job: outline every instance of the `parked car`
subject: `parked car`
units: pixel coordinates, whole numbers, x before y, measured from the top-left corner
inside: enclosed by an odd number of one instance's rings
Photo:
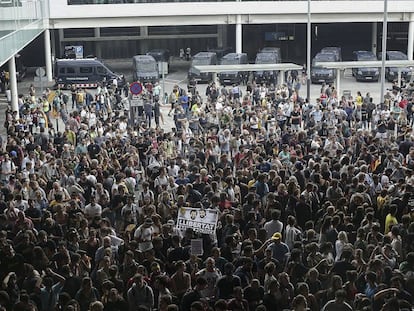
[[[378,81],[380,74],[380,69],[377,67],[362,67],[360,68],[352,68],[352,75],[355,77],[356,81]],[[361,51],[354,51],[353,54],[353,60],[356,61],[377,61],[377,57],[376,56],[373,52],[369,51],[359,50]]]
[[[143,83],[148,83],[148,82],[153,84],[159,80],[159,75],[157,63],[155,59],[150,55],[137,55],[133,57],[133,76],[134,80],[139,81]]]
[[[272,71],[257,71],[253,72],[253,79],[258,83],[277,83],[278,70],[274,70]],[[255,64],[276,64],[281,62],[280,55],[279,53],[260,52],[256,54]]]
[[[394,81],[398,79],[398,73],[400,70],[401,74],[401,78],[407,81],[411,80],[411,76],[412,76],[411,70],[407,67],[398,68],[396,67],[386,67],[385,70],[385,78],[390,82]],[[408,58],[406,54],[400,51],[387,51],[386,54],[386,60],[408,60]]]
[[[216,53],[217,59],[219,61],[221,60],[223,56],[227,55],[229,53],[233,52],[233,48],[229,47],[224,47],[222,48],[214,48],[208,49],[208,52],[211,52]]]
[[[192,59],[191,66],[188,72],[188,81],[192,80],[193,78],[195,81],[202,82],[209,82],[213,80],[213,74],[211,73],[200,73],[200,74],[195,70],[194,66],[201,65],[217,65],[217,57],[216,53],[212,52],[200,52],[195,55],[194,55]]]
[[[312,62],[311,75],[311,82],[314,83],[331,83],[335,80],[336,76],[336,70],[322,67],[318,66],[315,65],[316,62],[337,62],[338,60],[338,56],[334,53],[325,53],[319,52],[321,53],[316,54]]]
[[[228,72],[219,73],[218,76],[220,83],[224,85],[227,84],[241,84],[242,82],[247,80],[249,73],[245,71],[234,71]],[[221,63],[223,65],[239,65],[248,63],[248,58],[246,53],[229,53],[222,58]]]
[[[342,51],[340,47],[325,47],[321,49],[320,53],[331,53],[335,54],[338,60],[336,61],[342,61]]]

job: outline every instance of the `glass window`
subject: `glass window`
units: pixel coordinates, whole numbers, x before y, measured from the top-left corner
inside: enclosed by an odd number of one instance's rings
[[[107,72],[107,71],[104,67],[100,66],[99,66],[97,67],[96,68],[96,72],[101,75],[105,75]]]
[[[60,74],[64,74],[65,72],[65,68],[63,67],[64,68],[60,68],[59,71]]]
[[[69,67],[65,70],[67,70],[67,73],[72,74],[76,73],[75,72],[75,69],[71,67]]]
[[[80,67],[79,71],[81,72],[79,73],[92,73],[92,67]]]

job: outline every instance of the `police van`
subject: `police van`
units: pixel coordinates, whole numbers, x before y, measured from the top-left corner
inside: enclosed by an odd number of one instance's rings
[[[56,84],[59,88],[70,89],[74,86],[77,88],[96,88],[101,83],[112,84],[114,79],[117,79],[118,86],[122,86],[125,82],[124,76],[113,72],[104,64],[99,60],[95,58],[87,58],[85,59],[60,59],[56,60],[54,70],[54,77]]]
[[[202,82],[209,82],[213,80],[213,75],[211,72],[207,72],[199,73],[195,68],[195,66],[200,65],[217,65],[217,57],[216,53],[212,52],[200,52],[193,56],[190,68],[187,75],[188,81],[192,80],[193,78],[195,81]]]
[[[133,64],[133,80],[138,81],[145,83],[150,83],[154,84],[159,81],[159,74],[157,62],[152,55],[137,55],[132,58]]]
[[[247,81],[249,73],[242,71],[233,71],[231,72],[227,72],[219,73],[218,76],[221,85],[230,84],[240,84]],[[248,57],[246,53],[227,53],[221,60],[221,65],[239,65],[248,64]]]
[[[263,47],[257,54],[255,60],[255,64],[277,64],[282,62],[281,53],[280,48],[276,47]],[[271,71],[253,71],[253,79],[258,83],[277,83],[277,78],[279,74],[279,70],[275,70]]]

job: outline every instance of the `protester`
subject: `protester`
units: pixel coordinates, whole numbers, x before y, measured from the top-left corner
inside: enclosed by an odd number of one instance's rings
[[[143,102],[133,117],[125,107],[129,94],[101,84],[95,97],[88,91],[73,87],[68,93],[58,90],[52,103],[68,117],[61,131],[53,127],[54,118],[46,97],[37,98],[34,85],[28,95],[21,97],[20,118],[8,108],[5,122],[7,136],[1,160],[0,237],[0,306],[7,311],[30,307],[35,310],[248,310],[403,310],[414,303],[414,204],[412,111],[414,84],[391,90],[382,103],[375,103],[368,93],[358,92],[355,101],[350,97],[339,97],[332,85],[323,85],[319,98],[306,100],[301,95],[299,73],[289,73],[284,85],[270,85],[248,82],[247,92],[242,94],[238,86],[219,86],[212,82],[207,87],[206,96],[201,96],[194,81],[189,85],[190,95],[177,85],[164,103],[157,88],[144,89]],[[176,127],[169,133],[159,125],[164,104],[170,109]],[[180,54],[188,60],[192,56],[188,47]]]

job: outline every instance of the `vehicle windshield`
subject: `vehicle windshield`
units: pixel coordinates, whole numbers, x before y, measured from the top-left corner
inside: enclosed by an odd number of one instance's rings
[[[152,72],[156,71],[156,64],[153,62],[139,62],[138,65],[138,69],[139,71],[148,72]]]
[[[314,59],[314,62],[331,62],[336,61],[335,55],[333,54],[317,54]]]
[[[210,58],[194,58],[192,62],[192,64],[193,66],[198,65],[209,65],[210,63]]]
[[[321,51],[321,53],[333,53],[337,55],[339,55],[339,50],[335,48],[331,48],[327,47],[329,48],[323,48]]]
[[[274,57],[280,58],[280,53],[277,51],[261,51],[262,54],[267,54],[274,55]]]
[[[358,61],[375,61],[377,60],[375,56],[376,55],[370,54],[362,54],[358,55]]]
[[[264,55],[257,55],[255,63],[258,64],[266,64],[277,63],[276,58],[277,57],[272,57],[273,55],[269,53],[265,53]]]
[[[224,65],[232,65],[239,64],[239,60],[235,58],[233,59],[222,59],[221,64]]]
[[[389,53],[388,55],[388,59],[391,60],[407,60],[408,58],[405,54],[399,53]]]

